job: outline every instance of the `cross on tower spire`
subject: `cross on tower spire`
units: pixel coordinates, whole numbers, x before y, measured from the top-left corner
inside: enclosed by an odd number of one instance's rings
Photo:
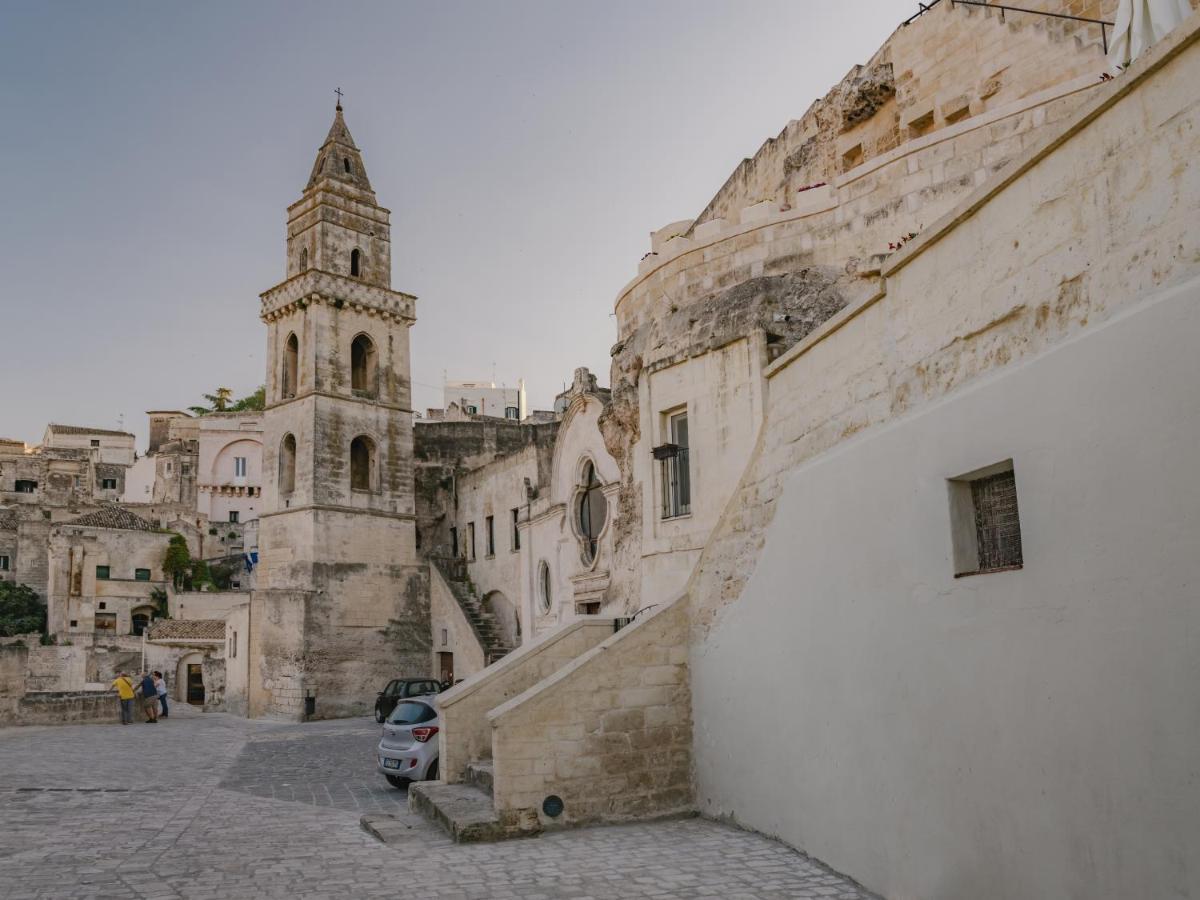
[[[341,100],[343,93],[339,87],[335,88],[335,93],[338,97],[336,107],[337,111],[342,109]]]

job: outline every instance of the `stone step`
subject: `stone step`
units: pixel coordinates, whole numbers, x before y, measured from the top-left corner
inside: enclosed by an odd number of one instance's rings
[[[467,765],[467,783],[476,787],[490,796],[494,796],[494,768],[491,760],[480,760]]]
[[[421,814],[442,827],[456,843],[494,841],[537,834],[540,829],[535,816],[530,823],[504,823],[496,813],[491,795],[470,784],[448,784],[441,782],[415,782],[409,787],[408,798],[410,811]]]

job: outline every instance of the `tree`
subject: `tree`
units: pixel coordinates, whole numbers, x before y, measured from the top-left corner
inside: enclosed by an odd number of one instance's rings
[[[40,632],[44,632],[46,627],[46,606],[32,589],[25,585],[4,581],[0,585],[0,635],[5,637]]]
[[[230,388],[220,387],[212,394],[203,394],[204,399],[208,401],[209,406],[190,406],[188,410],[198,416],[202,416],[214,412],[226,412],[255,411],[262,410],[265,405],[265,385],[256,389],[253,393],[235,401],[233,399],[233,392]]]
[[[172,579],[177,590],[182,588],[186,578],[191,576],[192,561],[186,540],[183,536],[176,533],[171,536],[165,553],[162,567],[165,574]]]

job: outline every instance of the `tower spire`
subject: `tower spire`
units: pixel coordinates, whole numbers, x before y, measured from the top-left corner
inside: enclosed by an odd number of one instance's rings
[[[355,144],[344,119],[341,101],[343,94],[339,86],[335,91],[338,97],[334,120],[328,133],[318,152],[306,189],[311,189],[322,179],[329,178],[342,183],[353,185],[368,192],[372,190],[359,149]]]

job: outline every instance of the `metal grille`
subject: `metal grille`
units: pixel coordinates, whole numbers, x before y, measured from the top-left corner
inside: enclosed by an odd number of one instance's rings
[[[975,519],[980,572],[1021,566],[1023,562],[1021,537],[1014,472],[1008,471],[971,481]]]

